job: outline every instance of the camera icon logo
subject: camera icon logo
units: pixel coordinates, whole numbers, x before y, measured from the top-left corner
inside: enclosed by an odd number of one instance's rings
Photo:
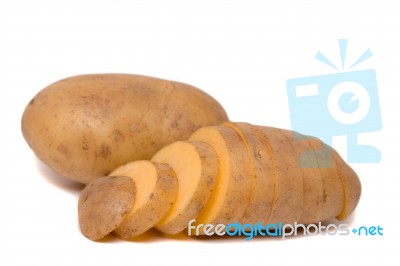
[[[287,80],[287,91],[292,129],[303,134],[312,135],[320,138],[329,145],[332,145],[332,139],[334,136],[347,135],[347,161],[351,163],[378,163],[381,159],[381,154],[378,148],[368,145],[359,145],[357,134],[362,133],[378,131],[382,129],[382,125],[378,93],[376,74],[375,70],[371,69],[365,70],[351,71],[315,76],[311,76],[291,79]],[[347,40],[339,40],[339,44],[342,60],[342,65],[344,69]],[[372,56],[372,52],[368,49],[350,68],[350,69]],[[315,58],[328,65],[337,69],[320,51]]]

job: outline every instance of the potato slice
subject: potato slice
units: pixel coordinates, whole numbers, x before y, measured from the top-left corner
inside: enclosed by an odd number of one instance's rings
[[[257,129],[257,127],[247,123],[230,122],[226,122],[222,124],[234,129],[241,137],[247,147],[248,155],[250,156],[252,180],[252,186],[249,205],[246,209],[244,216],[240,219],[242,224],[254,224],[260,221],[263,222],[266,218],[272,207],[274,187],[273,167],[270,155],[264,147],[267,144],[262,132]]]
[[[139,235],[143,233],[155,225],[166,214],[173,204],[176,198],[178,190],[178,185],[175,173],[168,165],[159,163],[154,163],[144,160],[131,162],[114,170],[110,175],[120,175],[129,177],[135,182],[137,190],[135,203],[125,220],[113,231],[123,238],[130,238]]]
[[[233,129],[221,126],[211,126],[209,127],[202,127],[192,134],[189,141],[201,141],[206,143],[213,147],[216,152],[219,163],[219,169],[215,188],[208,202],[197,218],[195,224],[228,224],[239,220],[243,216],[250,199],[251,180],[249,156],[247,154],[245,145],[241,138]]]
[[[311,147],[314,151],[316,155],[318,166],[321,173],[322,182],[323,188],[323,192],[322,211],[321,216],[319,220],[322,221],[333,218],[340,214],[343,209],[344,205],[344,201],[345,197],[342,182],[339,176],[337,165],[336,165],[332,156],[334,150],[329,146],[325,144],[318,138],[309,137],[308,141]]]
[[[178,194],[175,202],[172,207],[168,212],[156,225],[156,229],[169,234],[176,234],[182,231],[187,227],[190,220],[196,218],[207,202],[213,190],[216,180],[218,172],[218,161],[217,156],[212,147],[205,143],[201,142],[188,142],[178,141],[163,148],[153,156],[152,161],[169,164],[176,174],[178,181]]]
[[[89,184],[81,193],[78,204],[78,210],[79,222],[82,233],[88,238],[92,240],[97,240],[102,238],[111,232],[119,226],[130,212],[134,205],[136,190],[135,184],[131,178],[123,176],[110,176],[97,179]]]
[[[346,218],[353,212],[357,205],[361,196],[361,190],[362,190],[360,181],[357,175],[354,171],[341,157],[334,149],[333,152],[333,158],[337,167],[339,176],[343,186],[344,194],[344,205],[342,210],[336,218],[342,220]]]
[[[290,139],[294,149],[297,163],[294,167],[299,167],[303,180],[303,210],[298,222],[304,224],[314,223],[320,221],[323,205],[323,182],[321,176],[321,171],[319,168],[318,162],[314,149],[313,151],[308,140],[309,137],[293,131],[285,130],[280,131],[289,139]]]
[[[272,159],[275,171],[275,188],[272,209],[265,223],[272,223],[276,224],[281,221],[283,224],[297,222],[302,215],[303,205],[303,180],[300,169],[292,166],[297,166],[297,159],[290,139],[283,134],[280,129],[270,127],[261,126],[257,127],[262,130],[269,144],[266,148]]]

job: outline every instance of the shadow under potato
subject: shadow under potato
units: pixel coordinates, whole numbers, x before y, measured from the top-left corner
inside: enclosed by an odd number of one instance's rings
[[[35,156],[35,160],[37,168],[41,176],[44,179],[49,183],[57,188],[67,192],[74,195],[79,196],[81,191],[84,189],[85,185],[77,182],[72,181],[60,175],[50,168],[45,164],[37,158]]]

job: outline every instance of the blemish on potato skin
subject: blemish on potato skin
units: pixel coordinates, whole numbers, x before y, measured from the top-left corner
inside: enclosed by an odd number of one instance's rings
[[[327,200],[327,194],[325,190],[323,190],[323,202],[325,203]]]
[[[52,159],[56,165],[61,166],[61,164],[60,160],[56,158],[52,158]]]
[[[103,143],[101,146],[100,151],[101,156],[105,159],[106,159],[111,155],[111,151],[109,146],[107,144]]]
[[[212,176],[208,176],[206,185],[208,186],[206,187],[213,188],[215,184],[214,178]]]
[[[63,144],[59,144],[57,147],[57,151],[58,151],[68,158],[71,158],[71,153],[68,148],[66,148]]]
[[[82,150],[86,153],[90,152],[89,151],[89,144],[86,138],[84,136],[82,143]]]
[[[119,130],[114,130],[112,134],[113,134],[113,138],[115,141],[116,142],[123,142],[125,141],[125,137],[121,131]]]
[[[178,123],[176,120],[172,122],[174,123],[171,124],[171,127],[175,129],[176,128],[178,127]]]

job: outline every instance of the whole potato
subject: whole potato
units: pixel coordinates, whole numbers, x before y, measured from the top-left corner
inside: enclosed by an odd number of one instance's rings
[[[164,146],[175,141],[187,139],[197,129],[203,126],[219,124],[229,119],[222,106],[214,99],[204,92],[190,85],[145,76],[124,74],[90,74],[71,77],[56,82],[43,89],[30,101],[25,110],[22,119],[22,134],[39,159],[64,177],[83,183],[87,183],[99,177],[108,175],[112,170],[121,165],[134,160],[150,159],[155,152]]]

